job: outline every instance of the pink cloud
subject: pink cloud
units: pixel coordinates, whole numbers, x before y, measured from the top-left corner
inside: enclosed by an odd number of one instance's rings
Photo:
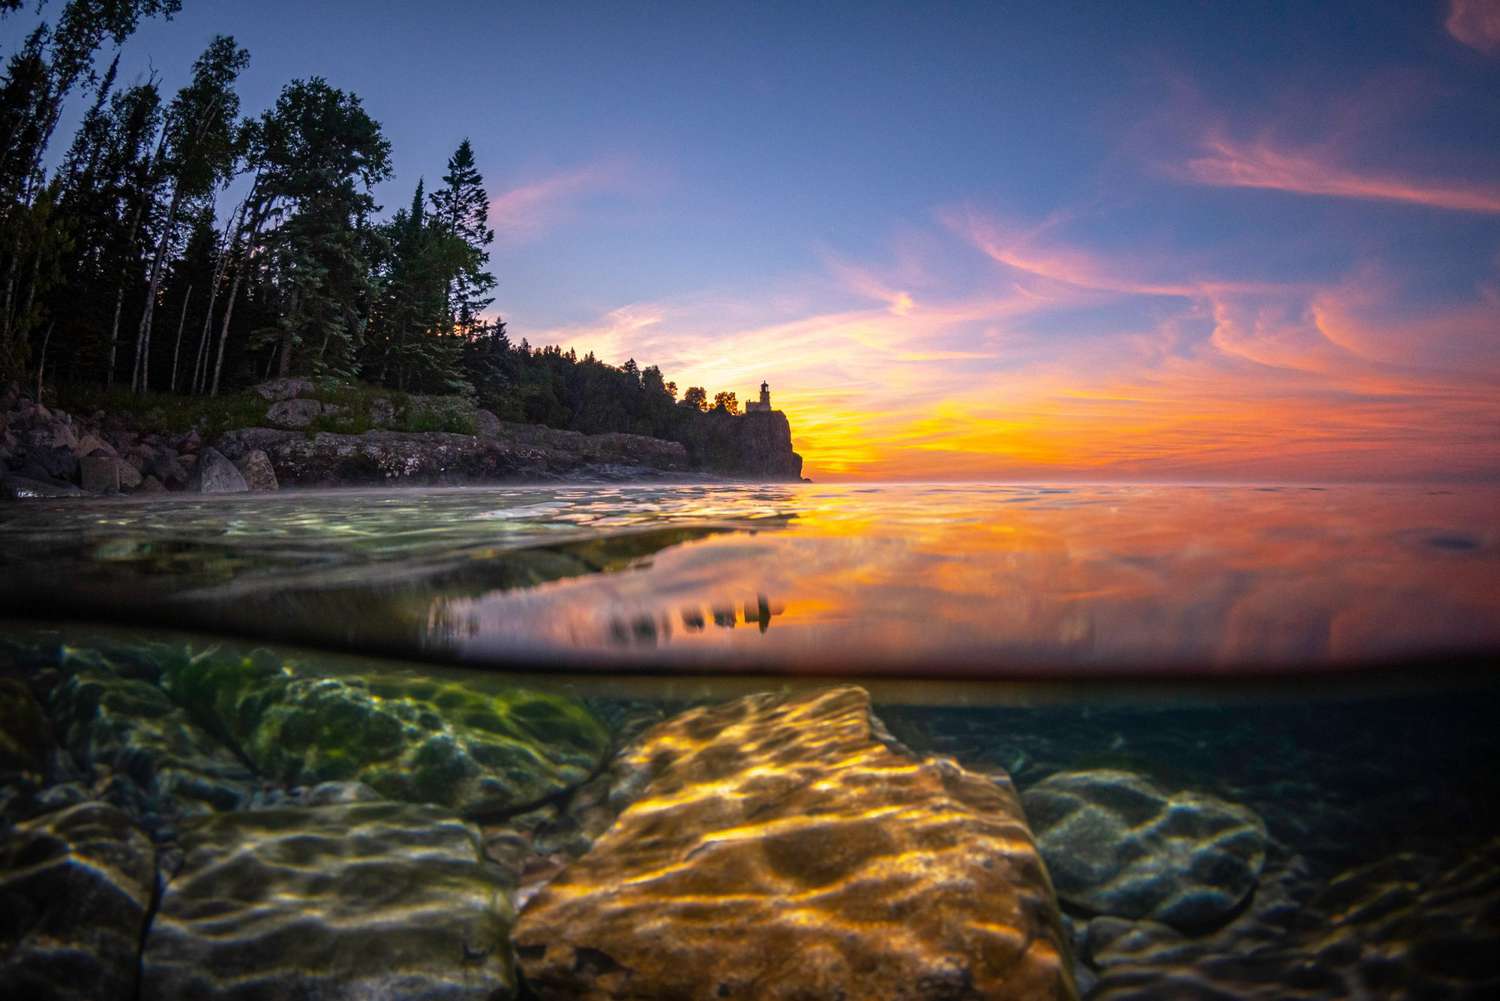
[[[609,160],[557,173],[506,190],[492,197],[489,208],[489,219],[498,239],[505,243],[520,243],[536,238],[549,229],[569,220],[580,201],[597,194],[625,189],[632,185],[632,171],[621,161]]]
[[[1211,186],[1267,189],[1298,194],[1405,203],[1450,210],[1500,215],[1500,186],[1432,181],[1353,171],[1312,152],[1282,150],[1266,140],[1242,143],[1211,134],[1202,144],[1206,154],[1191,159],[1171,173],[1194,183]]]
[[[1451,0],[1448,17],[1445,22],[1446,29],[1458,41],[1482,53],[1493,54],[1500,52],[1500,3],[1495,0]]]

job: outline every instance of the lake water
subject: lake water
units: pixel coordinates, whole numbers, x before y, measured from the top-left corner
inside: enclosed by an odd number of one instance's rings
[[[7,836],[34,846],[49,818],[108,802],[146,835],[160,891],[146,893],[127,979],[141,997],[289,996],[299,976],[354,983],[328,965],[342,933],[373,942],[400,921],[339,919],[331,900],[360,880],[309,882],[309,863],[266,848],[314,823],[358,825],[349,811],[443,809],[474,835],[503,902],[496,940],[445,965],[414,946],[405,996],[482,997],[512,982],[509,907],[528,907],[514,933],[527,996],[970,997],[1332,998],[1500,996],[1500,691],[1500,492],[1484,487],[802,485],[487,487],[16,504],[0,509],[0,670]],[[866,768],[858,811],[841,799],[803,812],[840,817],[784,866],[785,806],[811,787],[840,796],[852,762],[876,753],[906,762],[942,758],[1018,797],[1062,909],[1012,923],[1032,978],[997,993],[970,954],[915,918],[869,917],[868,905],[893,878],[915,883],[923,915],[949,908],[929,841],[860,849],[852,817],[897,815]],[[672,872],[724,854],[712,891],[654,897],[643,942],[589,922],[665,876],[617,843],[663,803],[682,815],[662,838],[688,837]],[[692,953],[702,922],[784,929],[786,900],[826,900],[825,879],[865,901],[858,922],[827,904],[794,922],[806,957],[789,973],[730,933]],[[879,967],[887,984],[941,958],[952,977],[919,974],[898,993],[861,994],[859,956],[899,954],[913,935],[909,966]],[[67,951],[20,920],[0,923],[0,940],[31,942],[0,965],[0,984]],[[7,900],[89,891],[77,867],[22,886],[20,855],[1,855]],[[317,930],[305,955],[266,964],[264,948],[291,921]],[[826,759],[828,741],[847,739],[867,692],[874,709],[859,752]],[[268,851],[255,901],[223,860]],[[754,783],[804,776],[759,804]],[[710,811],[746,803],[733,824]],[[879,837],[909,837],[893,818]],[[411,854],[382,847],[380,865]]]

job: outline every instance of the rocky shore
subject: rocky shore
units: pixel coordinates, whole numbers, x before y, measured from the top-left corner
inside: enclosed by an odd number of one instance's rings
[[[284,487],[459,485],[513,482],[724,479],[799,480],[802,459],[792,451],[789,424],[781,412],[743,415],[697,414],[688,424],[687,443],[619,433],[593,435],[501,421],[483,409],[465,414],[475,433],[392,430],[399,416],[394,402],[377,398],[370,405],[370,429],[350,434],[311,428],[317,419],[338,416],[340,407],[317,400],[313,383],[300,379],[278,379],[255,388],[266,404],[264,425],[227,431],[208,440],[196,430],[168,434],[102,411],[80,417],[26,398],[13,387],[0,394],[0,498],[14,499],[98,495],[271,491]]]

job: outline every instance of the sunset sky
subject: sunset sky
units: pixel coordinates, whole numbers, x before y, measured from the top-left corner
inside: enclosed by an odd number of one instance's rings
[[[657,365],[675,382],[749,395],[766,378],[815,479],[1498,479],[1500,463],[1500,2],[998,4],[333,4],[188,0],[174,23],[147,25],[127,46],[126,77],[153,64],[174,88],[213,31],[232,32],[254,58],[241,87],[246,111],[264,109],[287,78],[317,74],[360,94],[394,143],[397,176],[379,195],[392,208],[468,134],[492,193],[498,301],[513,337]]]

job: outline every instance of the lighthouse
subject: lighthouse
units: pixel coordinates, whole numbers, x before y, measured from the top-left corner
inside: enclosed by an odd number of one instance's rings
[[[763,381],[760,387],[760,392],[759,401],[747,401],[745,408],[746,413],[755,412],[770,412],[772,408],[768,383]]]

